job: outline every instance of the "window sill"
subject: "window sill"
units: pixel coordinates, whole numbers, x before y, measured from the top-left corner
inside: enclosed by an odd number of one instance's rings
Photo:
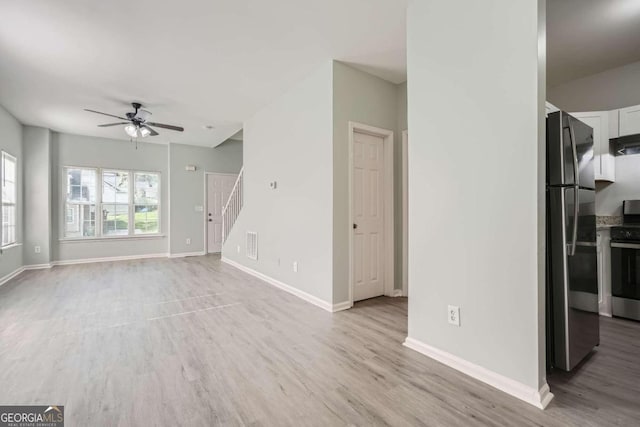
[[[0,247],[0,251],[4,251],[9,249],[22,246],[22,243],[14,243],[4,246]]]
[[[142,240],[157,239],[167,237],[163,234],[150,234],[146,235],[133,235],[121,236],[99,237],[75,238],[65,238],[59,239],[60,243],[70,243],[93,242],[115,241],[122,240]]]

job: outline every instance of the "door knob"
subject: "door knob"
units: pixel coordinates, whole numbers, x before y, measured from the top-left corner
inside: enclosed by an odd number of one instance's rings
[[[212,216],[212,213],[208,213],[209,216]]]
[[[212,219],[208,219],[209,222],[212,222]]]
[[[357,227],[357,224],[354,223],[353,225],[353,229],[357,229],[358,225]]]

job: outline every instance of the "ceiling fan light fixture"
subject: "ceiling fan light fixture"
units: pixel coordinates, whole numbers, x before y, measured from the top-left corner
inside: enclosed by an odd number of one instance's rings
[[[143,138],[149,136],[151,132],[152,131],[148,128],[146,127],[142,127],[140,128],[139,129],[140,133]]]
[[[124,129],[127,134],[128,135],[133,138],[141,137],[141,133],[139,127],[133,124],[129,124],[124,127]]]

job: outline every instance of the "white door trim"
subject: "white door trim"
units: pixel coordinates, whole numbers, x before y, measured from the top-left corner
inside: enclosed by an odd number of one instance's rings
[[[225,173],[211,172],[205,171],[203,175],[204,183],[203,211],[203,216],[202,220],[204,225],[203,233],[204,241],[204,254],[209,254],[208,249],[208,217],[207,213],[208,209],[208,176],[210,175],[233,176],[237,178],[238,174],[229,173]]]
[[[384,268],[384,295],[393,296],[394,289],[394,202],[393,173],[393,155],[394,135],[393,131],[360,123],[349,121],[348,125],[349,137],[348,147],[349,155],[348,189],[349,221],[347,230],[349,246],[349,302],[353,306],[354,296],[353,264],[354,260],[353,251],[354,244],[353,227],[354,220],[353,205],[353,166],[354,132],[364,133],[383,138],[384,165],[385,169],[384,176],[384,249],[384,258],[386,262]]]
[[[402,208],[403,212],[402,239],[403,244],[402,269],[402,295],[406,297],[408,296],[408,130],[404,130],[402,133]]]

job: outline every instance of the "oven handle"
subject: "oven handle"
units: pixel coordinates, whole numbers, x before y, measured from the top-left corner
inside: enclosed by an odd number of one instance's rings
[[[610,244],[612,248],[617,248],[636,249],[640,249],[640,243],[627,243],[611,242],[611,244]]]

